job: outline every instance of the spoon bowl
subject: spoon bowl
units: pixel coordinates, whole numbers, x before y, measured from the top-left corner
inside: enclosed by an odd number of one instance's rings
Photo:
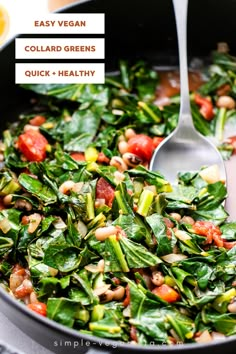
[[[175,183],[178,172],[198,171],[203,167],[217,165],[219,170],[221,180],[226,182],[226,175],[224,163],[221,155],[214,144],[195,129],[191,113],[188,82],[187,49],[187,16],[188,0],[173,0],[177,30],[179,51],[181,100],[180,105],[180,111],[177,128],[156,148],[150,163],[150,169],[154,171],[158,171],[162,173],[169,182]]]

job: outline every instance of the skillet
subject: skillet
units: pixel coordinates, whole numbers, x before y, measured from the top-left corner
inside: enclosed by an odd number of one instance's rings
[[[82,0],[76,5],[65,7],[61,12],[76,13],[105,13],[105,33],[106,55],[105,63],[107,72],[115,70],[119,59],[124,58],[133,60],[141,58],[158,67],[175,67],[178,63],[177,43],[174,17],[171,0],[112,0]],[[44,318],[38,316],[0,289],[0,295],[1,311],[16,325],[41,344],[57,353],[112,353],[116,352],[123,353],[167,353],[171,354],[180,353],[206,354],[210,351],[216,354],[223,352],[233,353],[236,342],[236,335],[221,341],[212,342],[205,344],[190,344],[171,346],[145,346],[123,344],[112,341],[80,334],[76,331]],[[236,42],[234,41],[236,4],[235,0],[218,1],[214,0],[191,0],[189,6],[188,51],[191,59],[197,56],[208,62],[210,50],[214,50],[218,41],[227,41],[232,53],[236,53]],[[5,128],[7,122],[17,120],[18,114],[29,107],[30,93],[21,89],[14,84],[14,67],[15,63],[14,40],[5,46],[0,54],[0,69],[1,87],[0,118],[1,130]]]

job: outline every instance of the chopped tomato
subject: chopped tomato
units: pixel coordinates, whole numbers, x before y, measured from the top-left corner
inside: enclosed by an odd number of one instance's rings
[[[233,149],[234,149],[233,152],[235,155],[236,151],[236,136],[230,136],[232,137],[228,137],[226,140],[227,143],[231,145],[232,145]]]
[[[47,310],[47,305],[45,303],[39,302],[35,302],[37,303],[28,304],[27,307],[37,313],[43,316],[46,316]]]
[[[162,284],[162,285],[157,287],[152,290],[153,293],[169,303],[175,302],[179,300],[181,298],[179,293],[174,289],[168,285],[166,284]]]
[[[126,307],[130,304],[130,289],[128,285],[126,287],[126,296],[123,302],[123,306]]]
[[[29,216],[24,215],[21,220],[22,224],[25,225],[29,224],[30,220]]]
[[[103,199],[105,200],[105,204],[111,207],[114,199],[114,189],[102,176],[98,181],[96,187],[96,198],[99,199]]]
[[[142,159],[144,161],[150,161],[152,155],[155,148],[152,138],[146,135],[142,134],[137,134],[128,140],[128,152],[132,153],[136,155]]]
[[[18,139],[18,147],[19,149],[29,161],[34,161],[38,162],[43,161],[46,157],[46,150],[48,143],[47,139],[39,132],[34,130],[28,130],[28,131],[20,135]]]
[[[136,327],[132,325],[131,324],[130,331],[130,337],[132,341],[138,342],[137,331]]]
[[[43,116],[37,115],[29,121],[30,125],[35,126],[40,126],[46,122],[46,118]]]
[[[227,241],[223,240],[223,247],[227,249],[232,249],[235,245],[236,247],[236,241]]]
[[[21,299],[28,295],[32,292],[33,289],[28,287],[24,286],[24,284],[22,284],[18,287],[17,288],[14,293],[15,297]]]
[[[192,228],[195,233],[199,235],[206,236],[206,244],[210,244],[213,242],[218,247],[223,247],[223,241],[221,237],[221,233],[222,235],[220,228],[211,222],[209,221],[196,221]]]
[[[157,136],[153,138],[153,142],[154,148],[158,147],[161,142],[166,138],[164,137],[157,137]]]
[[[20,275],[24,276],[26,274],[25,270],[20,264],[16,264],[13,269],[12,272],[12,274]]]
[[[97,160],[98,164],[99,163],[109,164],[110,160],[103,152],[99,152]]]
[[[209,121],[213,119],[214,118],[214,114],[213,105],[211,101],[207,98],[203,97],[200,95],[196,93],[195,92],[194,97],[195,103],[200,106],[200,112],[205,119]]]
[[[166,234],[169,239],[173,236],[172,235],[171,229],[175,226],[173,222],[169,219],[166,217],[164,217],[163,220],[166,226]]]
[[[85,157],[84,153],[80,152],[73,152],[69,155],[76,161],[85,161]]]

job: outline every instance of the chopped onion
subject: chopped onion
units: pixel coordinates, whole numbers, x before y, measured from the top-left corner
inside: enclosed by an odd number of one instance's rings
[[[123,311],[123,316],[126,317],[131,317],[131,309],[129,304],[126,308],[125,306],[125,309]]]
[[[57,217],[55,221],[54,220],[53,224],[55,228],[55,229],[64,231],[65,229],[66,231],[67,226],[64,222],[61,217]]]
[[[89,264],[84,267],[87,271],[88,271],[92,273],[97,273],[99,272],[99,268],[98,265],[93,264]]]
[[[176,262],[181,261],[187,258],[187,256],[183,254],[178,254],[172,253],[161,257],[164,261],[168,263],[172,263]]]
[[[80,233],[82,237],[86,237],[84,236],[86,235],[88,230],[87,231],[87,227],[80,219],[77,224],[77,229],[79,233]]]
[[[212,341],[212,338],[208,330],[204,330],[199,337],[196,337],[195,340],[197,343],[206,343]]]
[[[93,294],[99,296],[105,293],[106,293],[106,291],[110,289],[111,285],[112,284],[106,284],[106,285],[99,287],[93,290]]]
[[[104,261],[102,258],[98,263],[97,265],[93,264],[89,264],[84,267],[87,270],[93,273],[99,273],[97,272],[101,273],[104,272]]]
[[[175,235],[179,240],[183,241],[190,240],[191,238],[191,236],[185,231],[181,230],[177,230],[175,231]]]
[[[211,335],[214,341],[215,340],[222,340],[226,339],[226,336],[224,334],[217,332],[212,332]]]

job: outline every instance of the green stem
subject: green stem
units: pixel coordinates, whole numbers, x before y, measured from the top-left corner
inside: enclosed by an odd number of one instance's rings
[[[115,191],[115,196],[119,209],[122,213],[123,214],[127,215],[132,214],[133,214],[133,212],[128,203],[123,196],[121,192],[121,191],[117,190],[119,191]]]
[[[123,272],[129,272],[129,268],[125,258],[118,240],[117,241],[116,235],[110,235],[108,239],[112,247],[117,258],[119,262]]]
[[[93,220],[95,216],[94,209],[94,205],[92,195],[91,193],[86,193],[86,208],[88,220]]]
[[[146,216],[148,215],[149,209],[153,201],[154,195],[154,194],[152,191],[148,190],[143,190],[142,194],[141,195],[139,200],[138,205],[137,213],[145,217]]]
[[[218,113],[216,118],[215,135],[218,141],[222,141],[224,137],[224,128],[226,120],[226,108],[219,108]]]
[[[149,117],[153,117],[152,118],[156,123],[160,123],[161,121],[161,117],[157,116],[154,112],[145,102],[139,101],[138,104],[139,107],[149,115],[151,116]]]

